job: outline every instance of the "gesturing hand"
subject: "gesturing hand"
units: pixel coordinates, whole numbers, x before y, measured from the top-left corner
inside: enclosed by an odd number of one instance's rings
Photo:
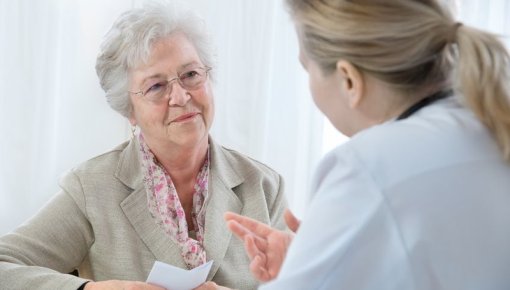
[[[244,241],[246,251],[251,261],[250,265],[250,269],[255,278],[262,282],[266,282],[275,278],[278,274],[285,257],[288,248],[295,234],[274,229],[258,221],[228,211],[225,215],[228,227],[238,238]],[[287,210],[285,213],[285,220],[289,228],[294,232],[299,228],[299,221]]]
[[[292,232],[296,233],[299,227],[300,223],[300,221],[294,216],[290,210],[286,209],[284,214],[284,218],[286,223],[288,227]]]

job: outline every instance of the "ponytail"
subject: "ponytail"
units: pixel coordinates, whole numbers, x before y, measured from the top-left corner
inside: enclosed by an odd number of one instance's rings
[[[466,103],[481,121],[490,129],[502,151],[504,159],[510,162],[510,56],[504,45],[492,34],[470,27],[460,26],[457,31],[456,38],[458,53],[458,64],[453,78],[456,87],[464,96]]]

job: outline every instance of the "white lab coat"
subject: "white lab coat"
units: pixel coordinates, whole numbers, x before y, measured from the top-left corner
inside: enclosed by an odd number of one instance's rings
[[[297,235],[292,243],[280,273],[276,280],[264,285],[261,289],[289,289],[388,290],[392,289],[413,290],[493,290],[510,290],[510,164],[506,163],[487,129],[479,122],[471,112],[458,104],[454,98],[448,98],[423,108],[408,118],[400,121],[393,120],[360,132],[347,143],[336,148],[322,159],[315,176],[310,204]]]

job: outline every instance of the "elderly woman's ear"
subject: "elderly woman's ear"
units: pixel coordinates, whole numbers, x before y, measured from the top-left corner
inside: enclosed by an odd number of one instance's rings
[[[345,95],[348,99],[349,108],[353,109],[357,108],[360,104],[363,96],[363,91],[364,87],[363,78],[362,74],[359,69],[355,67],[352,63],[344,60],[339,60],[336,65],[336,72],[339,76],[341,86],[344,91]]]
[[[136,120],[134,116],[134,112],[131,112],[129,117],[128,119],[131,125],[132,126],[136,126],[137,124]]]

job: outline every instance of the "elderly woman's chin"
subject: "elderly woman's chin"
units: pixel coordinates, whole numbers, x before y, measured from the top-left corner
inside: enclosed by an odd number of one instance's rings
[[[175,143],[183,145],[191,145],[199,143],[205,139],[207,139],[209,128],[206,124],[202,115],[203,114],[195,114],[195,115],[182,118],[182,119],[172,121],[166,125],[166,135],[167,139],[171,140]]]

